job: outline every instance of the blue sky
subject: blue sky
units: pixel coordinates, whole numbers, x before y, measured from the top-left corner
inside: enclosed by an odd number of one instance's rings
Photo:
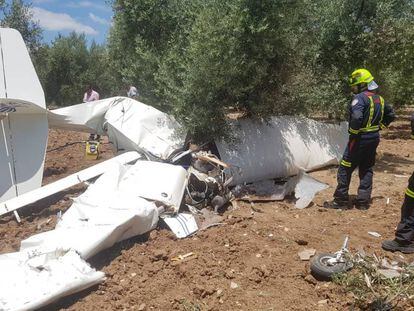
[[[112,11],[111,7],[106,0],[24,0],[28,3],[32,3],[32,8],[33,18],[38,21],[43,31],[44,42],[51,42],[59,33],[66,35],[72,31],[79,33],[84,33],[90,42],[94,40],[99,43],[104,43],[111,23]]]

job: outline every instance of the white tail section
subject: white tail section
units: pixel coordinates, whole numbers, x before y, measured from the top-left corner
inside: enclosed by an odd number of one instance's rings
[[[19,32],[13,29],[0,28],[0,202],[20,195],[41,186],[48,132],[47,113],[45,102],[44,93],[24,42]]]

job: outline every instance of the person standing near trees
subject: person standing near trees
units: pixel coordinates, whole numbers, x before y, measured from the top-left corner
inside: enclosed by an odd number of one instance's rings
[[[338,184],[334,194],[334,200],[330,202],[325,202],[324,206],[327,208],[344,209],[349,207],[349,196],[348,192],[352,174],[357,166],[359,169],[359,174],[360,184],[358,190],[358,195],[354,203],[356,208],[364,210],[368,209],[370,205],[373,179],[373,167],[375,163],[376,150],[380,140],[379,129],[386,127],[395,119],[395,114],[391,106],[387,104],[381,96],[377,94],[378,86],[375,82],[374,78],[368,70],[364,69],[357,69],[350,75],[349,84],[354,97],[349,108],[349,141],[343,155],[337,174],[337,180]]]
[[[84,92],[83,102],[85,103],[94,101],[99,100],[99,93],[94,90],[93,89],[91,85],[88,85],[88,86],[85,93]],[[99,141],[100,137],[100,135],[94,134],[90,134],[90,135],[88,139],[90,141]]]
[[[88,85],[88,86],[85,93],[84,94],[83,101],[84,103],[93,101],[98,100],[99,100],[99,93],[94,90],[93,89],[91,85]]]
[[[136,87],[132,85],[130,85],[128,90],[127,92],[127,96],[130,98],[136,99],[139,95]]]

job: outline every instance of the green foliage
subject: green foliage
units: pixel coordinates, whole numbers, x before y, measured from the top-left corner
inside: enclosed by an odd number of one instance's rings
[[[343,118],[350,98],[347,77],[354,69],[364,67],[372,72],[386,100],[397,106],[412,103],[414,99],[414,4],[411,0],[279,0],[225,0],[112,0],[114,20],[108,40],[108,46],[88,45],[84,36],[73,33],[66,37],[59,36],[50,45],[40,44],[41,28],[31,20],[30,5],[18,0],[8,2],[0,0],[2,24],[19,29],[28,45],[49,102],[66,105],[80,102],[86,85],[93,84],[102,97],[125,93],[126,86],[132,84],[138,87],[142,101],[174,115],[196,139],[206,140],[231,135],[228,117],[229,111],[239,111],[250,117],[265,119],[277,114],[326,115]]]
[[[47,64],[46,83],[44,86],[47,97],[47,102],[54,102],[59,105],[64,104],[73,104],[81,102],[85,87],[81,80],[82,74],[87,70],[88,62],[88,51],[85,36],[72,33],[67,37],[58,36],[51,45],[48,55]]]
[[[109,57],[105,47],[93,43],[88,48],[85,35],[80,35],[72,32],[68,37],[59,36],[52,42],[50,46],[42,46],[39,50],[35,59],[35,64],[39,76],[44,88],[47,102],[59,105],[72,105],[82,102],[84,92],[87,85],[91,85],[100,93],[101,99],[111,95],[117,84],[111,72]]]
[[[281,30],[284,26],[286,15],[295,5],[287,2],[238,0],[225,2],[213,0],[205,1],[136,1],[120,0],[114,2],[115,13],[115,24],[109,39],[109,46],[120,74],[140,86],[145,101],[174,114],[185,125],[192,135],[207,138],[222,136],[228,128],[226,113],[232,106],[258,117],[266,117],[279,111],[275,98],[280,92],[279,85],[283,78],[280,73],[285,66],[285,60],[289,55]],[[121,50],[128,57],[118,58]],[[286,106],[294,112],[295,105]]]
[[[1,22],[1,27],[7,27],[17,29],[21,34],[29,50],[33,55],[41,45],[42,31],[37,22],[32,21],[31,5],[26,3],[22,0],[14,0],[8,5],[4,0],[0,2],[0,8],[2,17]]]
[[[322,84],[332,80],[332,75],[336,75],[336,80],[344,82],[349,73],[357,68],[368,68],[373,74],[387,100],[396,105],[405,105],[413,102],[414,98],[413,85],[414,77],[411,73],[413,66],[414,36],[414,2],[405,0],[354,0],[314,1],[306,0],[305,5],[308,9],[307,25],[304,34],[316,41],[313,45],[305,45],[304,50]],[[346,92],[342,91],[337,93],[341,102],[347,102]],[[344,83],[343,91],[347,85]]]
[[[311,114],[328,112],[333,116],[342,116],[351,97],[346,83],[348,75],[356,68],[365,67],[372,71],[387,101],[398,106],[413,102],[414,76],[412,72],[414,52],[413,2],[406,0],[327,0],[277,1],[233,0],[229,1],[207,0],[166,1],[160,0],[114,0],[114,24],[109,37],[109,51],[118,78],[139,86],[144,101],[173,114],[184,124],[192,135],[206,139],[228,135],[227,115],[229,109],[236,108],[253,117],[264,118],[277,114]]]

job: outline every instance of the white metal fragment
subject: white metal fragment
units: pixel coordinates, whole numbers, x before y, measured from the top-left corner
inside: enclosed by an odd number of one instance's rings
[[[380,236],[382,235],[377,232],[373,231],[369,231],[368,234],[374,237],[378,237],[376,238],[382,237]]]
[[[0,204],[0,215],[3,215],[12,211],[14,211],[22,207],[57,193],[73,186],[79,184],[102,174],[113,166],[118,167],[119,164],[125,164],[133,162],[140,158],[140,156],[137,152],[131,151],[102,162],[61,179],[42,187],[36,189],[4,202]]]
[[[36,309],[51,303],[64,296],[72,294],[99,283],[103,281],[105,276],[103,272],[98,272],[89,266],[75,251],[59,250],[45,253],[33,253],[23,252],[0,255],[0,272],[2,280],[0,283],[0,310],[31,310]]]
[[[128,167],[119,165],[112,167],[108,170],[80,196],[74,199],[74,203],[62,217],[56,226],[55,230],[45,232],[29,237],[21,242],[21,250],[34,249],[39,249],[43,252],[60,248],[76,250],[84,259],[88,258],[122,240],[150,231],[157,225],[159,216],[158,209],[154,201],[158,201],[158,196],[163,200],[165,205],[170,206],[181,205],[175,198],[182,198],[186,180],[186,173],[183,168],[158,162],[138,161],[135,165]],[[158,176],[164,175],[166,179],[162,182],[158,182],[158,188],[154,183]],[[141,188],[146,182],[150,185],[150,193]],[[162,193],[166,193],[165,198],[157,194],[156,189]]]
[[[299,176],[299,180],[295,187],[295,197],[298,199],[295,204],[295,207],[301,209],[306,208],[312,201],[317,192],[319,192],[329,187],[325,184],[318,181],[305,173],[301,172]]]
[[[198,228],[196,221],[193,215],[191,214],[183,213],[179,213],[176,215],[163,217],[163,220],[174,233],[177,237],[178,238],[184,238],[189,236],[196,232]]]
[[[378,272],[383,276],[388,279],[392,278],[396,278],[400,277],[401,273],[393,269],[378,269]]]

